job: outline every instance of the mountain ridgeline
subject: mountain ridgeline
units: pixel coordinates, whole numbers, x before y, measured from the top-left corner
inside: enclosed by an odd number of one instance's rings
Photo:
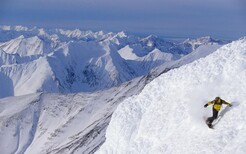
[[[0,98],[11,96],[16,96],[40,92],[57,92],[61,93],[90,92],[106,89],[116,86],[133,79],[147,74],[153,69],[165,64],[170,64],[181,59],[185,56],[202,48],[206,48],[210,50],[215,50],[227,42],[216,40],[209,37],[205,37],[192,40],[189,39],[178,43],[164,40],[152,35],[144,38],[127,34],[124,32],[114,33],[110,32],[108,33],[101,31],[97,32],[87,31],[82,31],[78,29],[72,30],[58,29],[30,28],[19,26],[0,26],[0,85]]]

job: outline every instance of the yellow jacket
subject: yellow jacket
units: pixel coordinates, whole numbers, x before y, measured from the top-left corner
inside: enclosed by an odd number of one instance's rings
[[[209,105],[211,105],[212,104],[214,109],[218,111],[220,111],[222,104],[224,104],[228,106],[233,106],[231,104],[225,101],[220,98],[218,99],[216,101],[216,99],[212,101],[207,103]]]

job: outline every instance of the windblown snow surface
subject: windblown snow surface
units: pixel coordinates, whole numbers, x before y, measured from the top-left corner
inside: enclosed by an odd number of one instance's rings
[[[245,154],[246,152],[246,70],[246,39],[244,38],[222,47],[213,53],[194,62],[172,70],[160,76],[147,85],[140,94],[129,98],[119,105],[113,115],[109,126],[106,133],[106,141],[97,153],[117,154],[136,153],[146,154],[150,153],[155,154],[211,154],[215,153],[228,154]],[[234,105],[230,108],[224,106],[219,113],[222,117],[219,122],[215,125],[215,129],[209,129],[203,120],[212,114],[211,106],[204,108],[204,104],[214,99],[217,95]]]

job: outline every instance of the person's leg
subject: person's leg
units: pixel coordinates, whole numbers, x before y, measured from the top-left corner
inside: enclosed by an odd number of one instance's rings
[[[218,111],[217,110],[213,108],[213,120],[215,120],[218,116]]]
[[[218,116],[218,111],[213,108],[213,116],[208,118],[207,120],[208,124],[212,124],[212,123]]]
[[[213,117],[208,117],[206,121],[207,121],[208,124],[211,124],[213,120]]]

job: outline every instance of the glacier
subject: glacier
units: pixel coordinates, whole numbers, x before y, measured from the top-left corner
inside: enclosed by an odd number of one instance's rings
[[[218,153],[229,154],[231,153],[242,154],[246,152],[246,142],[245,138],[246,126],[245,122],[246,118],[246,101],[245,89],[246,85],[246,39],[242,38],[220,48],[204,58],[201,58],[191,63],[172,70],[158,77],[148,84],[147,84],[139,95],[135,95],[123,101],[117,108],[113,114],[110,123],[106,132],[106,141],[96,153],[99,154],[116,154],[135,153],[176,154],[180,153],[191,154],[202,154]],[[229,108],[224,106],[222,110],[219,114],[223,116],[217,124],[214,129],[209,129],[203,120],[213,114],[211,108],[203,108],[203,105],[209,101],[213,100],[217,96],[231,103],[233,107]]]

